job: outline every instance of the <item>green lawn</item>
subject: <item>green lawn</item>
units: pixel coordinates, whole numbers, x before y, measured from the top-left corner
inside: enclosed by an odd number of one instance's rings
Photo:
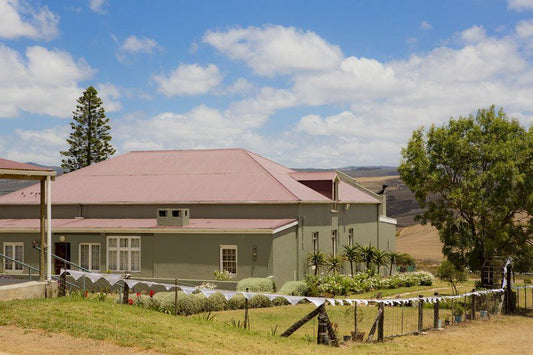
[[[355,348],[372,352],[396,352],[398,345],[393,342],[382,344],[352,344],[347,348],[334,349],[315,345],[315,338],[317,326],[316,320],[309,322],[289,338],[281,338],[279,334],[314,308],[314,305],[307,304],[256,309],[250,309],[251,332],[231,326],[232,320],[240,321],[244,320],[244,310],[216,312],[214,319],[210,321],[202,319],[202,315],[186,317],[169,315],[139,307],[115,304],[110,297],[104,303],[95,298],[87,299],[76,296],[59,298],[0,302],[0,325],[13,325],[24,328],[39,328],[54,333],[67,333],[76,337],[110,341],[119,345],[172,353],[184,353],[193,350],[203,353],[221,352],[242,353],[290,353],[341,352]],[[385,307],[385,335],[399,333],[403,323],[403,332],[415,331],[417,319],[416,308],[404,307]],[[340,336],[349,334],[353,329],[353,306],[327,306],[326,308],[331,320],[337,325]],[[412,292],[408,297],[412,297],[419,293],[433,294],[429,289],[445,287],[448,285],[438,282],[431,286],[382,291],[385,297]],[[377,310],[375,306],[365,307],[359,306],[360,318],[359,329],[367,333],[375,318]],[[424,327],[429,326],[433,323],[432,309],[424,309]],[[377,292],[355,296],[358,298],[375,297]],[[467,284],[466,289],[471,289],[471,285]]]

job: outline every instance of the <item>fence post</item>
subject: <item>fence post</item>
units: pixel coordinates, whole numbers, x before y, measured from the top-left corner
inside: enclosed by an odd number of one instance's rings
[[[354,342],[357,341],[357,330],[358,326],[357,321],[357,302],[354,302],[354,334],[352,338],[352,339]]]
[[[418,312],[418,333],[422,333],[423,325],[423,303],[424,303],[422,295],[419,295]]]
[[[317,344],[324,344],[329,345],[329,339],[327,327],[327,320],[325,315],[324,308],[321,308],[320,312],[318,315],[318,325],[317,340]]]
[[[178,280],[179,279],[175,278],[175,284],[174,282],[175,287],[174,304],[174,315],[177,315],[178,313],[177,305],[178,297]]]
[[[511,312],[511,306],[512,286],[512,267],[510,264],[507,269],[507,274],[505,275],[506,279],[506,287],[504,296],[505,314],[510,314]]]
[[[381,312],[380,318],[378,322],[378,342],[383,342],[384,334],[384,312],[385,306],[383,302],[381,302],[380,304],[379,302],[378,308]]]
[[[248,308],[249,307],[248,303],[248,299],[249,298],[245,297],[245,314],[244,325],[244,329],[249,329],[250,327],[249,321]],[[248,288],[246,288],[246,292],[248,293]]]
[[[66,295],[66,271],[63,271],[63,273],[61,273],[59,283],[59,288],[58,297],[62,297]]]
[[[128,284],[124,280],[123,299],[123,304],[128,304],[129,296],[129,288]],[[124,279],[125,279],[129,278],[129,275],[126,274],[124,277]]]
[[[473,293],[471,297],[471,320],[475,320],[476,318],[475,308],[476,306],[476,297]],[[472,289],[472,292],[475,292],[475,289]]]
[[[438,300],[436,300],[436,302],[434,304],[434,322],[433,327],[434,329],[438,329],[439,327],[439,310],[440,304]],[[435,297],[438,297],[440,293],[436,292],[434,294]]]

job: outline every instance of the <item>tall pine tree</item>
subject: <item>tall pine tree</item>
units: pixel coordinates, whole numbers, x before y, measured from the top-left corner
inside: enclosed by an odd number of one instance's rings
[[[73,112],[73,121],[71,125],[72,130],[68,139],[69,149],[60,153],[65,157],[62,161],[62,168],[68,171],[73,171],[107,159],[116,152],[111,144],[111,140],[109,120],[106,116],[102,101],[99,97],[96,89],[90,86],[77,101],[76,109]]]

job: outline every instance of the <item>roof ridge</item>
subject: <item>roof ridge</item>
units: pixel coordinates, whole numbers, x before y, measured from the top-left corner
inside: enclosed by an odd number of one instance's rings
[[[276,182],[285,190],[297,200],[300,201],[301,199],[297,196],[282,183],[276,177],[254,158],[250,155],[250,152],[245,149],[241,148],[240,149],[243,153],[244,154],[258,166],[270,177]]]
[[[133,150],[126,153],[124,154],[135,153],[152,153],[173,152],[191,152],[206,151],[210,151],[239,150],[243,150],[243,148],[239,148],[236,147],[232,148],[216,148],[194,149],[170,149],[148,150]]]

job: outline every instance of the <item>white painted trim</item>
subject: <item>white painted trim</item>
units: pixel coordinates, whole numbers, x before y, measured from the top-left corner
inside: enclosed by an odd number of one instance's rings
[[[380,216],[379,218],[379,222],[381,222],[395,225],[397,224],[397,220],[396,219],[384,216]]]
[[[51,205],[52,201],[51,196],[52,191],[51,182],[51,176],[47,176],[46,181],[46,194],[47,200],[46,198],[47,218],[47,262],[46,260],[47,266],[47,282],[52,280],[52,223],[52,218]]]
[[[15,247],[18,246],[22,246],[22,258],[21,262],[24,262],[24,242],[3,242],[3,246],[2,251],[6,256],[6,247],[12,247],[13,249],[13,259],[17,260],[16,259]],[[10,274],[19,274],[23,273],[24,269],[24,267],[23,266],[21,270],[11,269],[5,269],[5,262],[9,260],[5,259],[4,259],[2,263],[2,269],[5,273]],[[13,267],[16,267],[16,263],[12,262]]]
[[[296,226],[298,225],[298,221],[294,221],[290,223],[280,227],[276,228],[272,230],[272,234],[275,234],[285,230],[294,226]]]
[[[221,252],[225,249],[234,249],[235,251],[235,268],[236,272],[234,273],[229,273],[234,277],[237,275],[238,271],[238,246],[236,245],[219,245],[219,271],[221,272],[225,271],[223,269],[223,252]]]
[[[81,242],[83,243],[79,243],[78,250],[78,254],[79,258],[78,259],[78,263],[81,267],[82,264],[81,259],[82,254],[81,252],[81,248],[84,244],[89,246],[89,266],[88,268],[91,272],[96,271],[94,272],[99,272],[101,268],[101,249],[102,251],[101,243],[89,243]],[[99,246],[98,259],[98,267],[97,269],[93,268],[92,261],[92,246],[95,246],[93,245],[97,245]]]
[[[121,272],[140,273],[142,270],[142,255],[141,240],[141,236],[129,235],[108,235],[106,238],[106,269],[115,272]],[[128,270],[120,270],[120,250],[128,250]],[[130,241],[127,245],[131,244],[131,239],[135,238],[139,238],[139,247],[132,249],[131,245],[125,248],[120,246],[120,238],[128,238]],[[139,251],[139,270],[131,271],[131,251]],[[118,270],[111,270],[109,267],[109,254],[110,250],[117,251],[117,266]],[[109,248],[109,240],[112,238],[117,239],[117,246],[113,248]]]

